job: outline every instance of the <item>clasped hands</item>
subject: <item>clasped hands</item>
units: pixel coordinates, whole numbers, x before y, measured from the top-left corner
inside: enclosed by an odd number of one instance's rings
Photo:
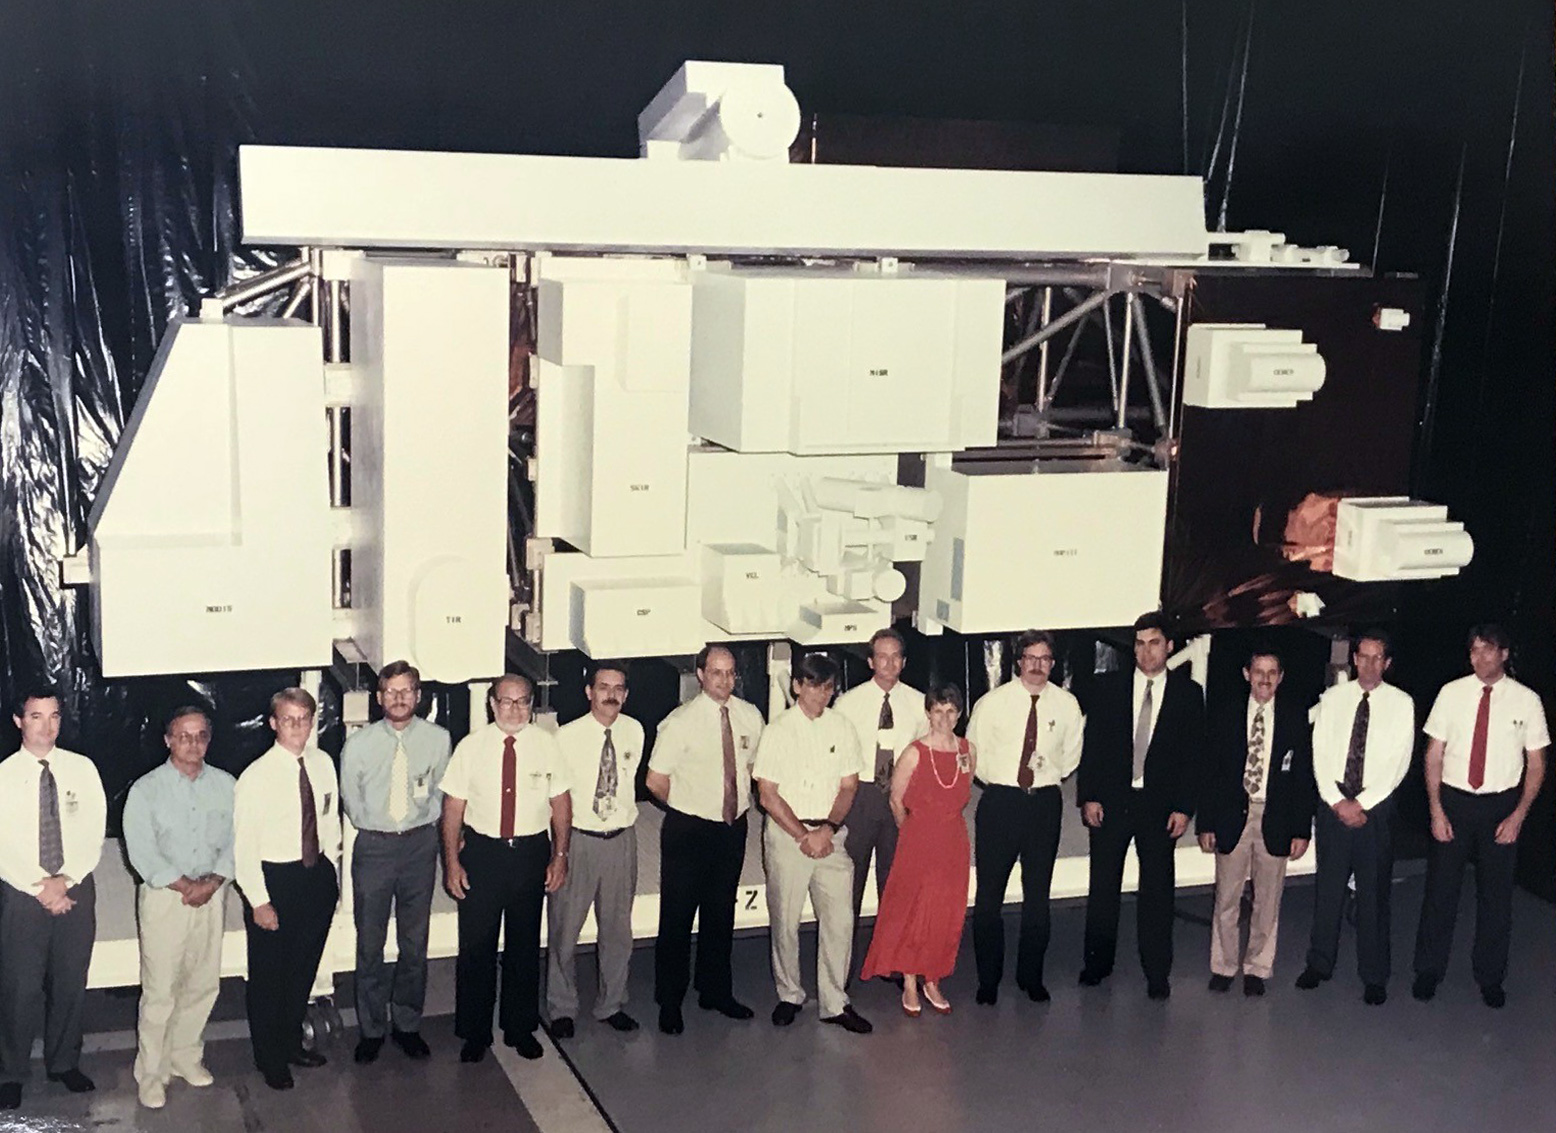
[[[829,856],[834,850],[832,829],[827,826],[820,826],[814,829],[806,831],[797,841],[802,854],[813,859],[822,859]]]

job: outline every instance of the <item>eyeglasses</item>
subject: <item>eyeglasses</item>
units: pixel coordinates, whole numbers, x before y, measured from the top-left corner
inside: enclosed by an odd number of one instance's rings
[[[410,699],[417,699],[419,696],[419,688],[414,687],[407,689],[387,689],[382,691],[380,695],[387,700]]]
[[[211,738],[211,732],[206,730],[195,732],[182,732],[172,733],[170,737],[173,741],[183,743],[208,743]]]
[[[493,701],[497,706],[509,710],[515,709],[521,707],[528,707],[533,702],[530,697],[517,698],[511,697],[498,697]]]
[[[306,727],[311,726],[313,719],[313,715],[305,715],[281,716],[277,717],[278,721],[283,724],[294,727]]]
[[[1020,659],[1023,663],[1052,665],[1055,661],[1054,655],[1049,654],[1041,655],[1027,654],[1023,654]]]

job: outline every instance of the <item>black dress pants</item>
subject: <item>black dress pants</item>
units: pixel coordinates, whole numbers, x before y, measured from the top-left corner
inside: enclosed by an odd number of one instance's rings
[[[1391,797],[1367,812],[1367,822],[1357,829],[1345,826],[1329,806],[1320,804],[1316,813],[1314,919],[1306,966],[1326,977],[1333,975],[1336,964],[1348,882],[1354,874],[1356,895],[1356,941],[1359,975],[1365,985],[1386,986],[1391,972],[1391,890],[1393,867],[1393,821],[1395,805]]]
[[[1043,985],[1045,956],[1050,936],[1049,893],[1059,841],[1062,801],[1058,786],[1039,788],[1029,792],[1015,787],[986,785],[975,816],[975,856],[974,949],[980,989],[996,989],[1003,974],[1005,943],[1002,909],[1005,890],[1015,863],[1021,861],[1023,898],[1016,969],[1016,985],[1026,991]]]
[[[243,908],[248,950],[247,1008],[255,1065],[264,1074],[285,1072],[290,1057],[302,1048],[302,1026],[339,895],[335,865],[323,854],[311,868],[298,861],[262,863],[265,883],[279,926],[272,931],[259,928],[254,922],[252,906],[245,897]]]
[[[456,1035],[464,1041],[490,1047],[493,1036],[492,1024],[497,995],[499,931],[503,932],[501,999],[497,1018],[507,1041],[532,1033],[539,1027],[540,963],[540,934],[545,891],[545,874],[550,858],[550,839],[546,832],[504,841],[487,837],[467,828],[460,858],[470,885],[458,908],[458,956],[456,962]]]
[[[56,1075],[77,1068],[82,1048],[82,1023],[87,976],[95,939],[95,878],[90,874],[66,893],[76,903],[69,912],[56,916],[44,909],[34,894],[0,882],[0,1083],[20,1083],[28,1078],[33,1041],[41,1029],[44,1036],[45,1071]]]
[[[1175,872],[1175,843],[1166,830],[1171,811],[1166,806],[1149,802],[1144,791],[1134,790],[1104,807],[1104,822],[1089,831],[1089,879],[1084,942],[1084,969],[1099,976],[1111,973],[1115,961],[1121,905],[1121,885],[1128,845],[1134,841],[1140,870],[1137,898],[1137,935],[1139,956],[1148,984],[1167,982],[1173,963]]]
[[[732,997],[731,951],[736,895],[748,837],[748,817],[744,813],[731,824],[712,821],[667,808],[661,831],[661,897],[658,933],[655,949],[655,1002],[662,1006],[681,1006],[688,987],[693,919],[698,917],[695,986],[700,996],[718,1002]]]
[[[1443,808],[1455,835],[1447,844],[1431,840],[1428,847],[1426,887],[1416,945],[1414,967],[1417,974],[1443,979],[1447,968],[1465,867],[1473,862],[1475,870],[1476,919],[1471,971],[1480,987],[1500,986],[1505,979],[1509,954],[1512,905],[1516,865],[1516,844],[1499,845],[1495,840],[1496,827],[1517,808],[1518,789],[1492,794],[1474,794],[1446,786],[1441,790]]]

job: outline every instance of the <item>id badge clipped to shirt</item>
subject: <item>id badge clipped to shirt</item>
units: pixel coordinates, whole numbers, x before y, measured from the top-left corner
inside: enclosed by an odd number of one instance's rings
[[[415,779],[413,791],[413,797],[419,801],[424,801],[428,798],[430,790],[429,775],[424,772]]]
[[[71,790],[65,791],[64,808],[64,813],[68,816],[74,817],[79,812],[80,806],[80,801],[75,791]]]

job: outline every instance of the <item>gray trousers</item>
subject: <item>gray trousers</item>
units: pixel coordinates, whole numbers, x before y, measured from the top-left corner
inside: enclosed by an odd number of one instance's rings
[[[548,898],[547,1012],[550,1019],[576,1016],[579,1005],[576,971],[576,945],[592,905],[595,910],[598,929],[596,950],[600,984],[593,1013],[601,1021],[623,1010],[627,1000],[627,981],[633,942],[631,915],[637,880],[637,843],[635,827],[607,840],[574,829],[570,843],[567,875],[562,887]]]
[[[382,1039],[390,1025],[399,1032],[419,1031],[426,990],[428,933],[439,846],[437,825],[431,824],[399,834],[359,831],[351,861],[356,934],[355,998],[361,1037]],[[392,906],[396,923],[398,958],[392,970],[383,957]]]
[[[898,827],[890,808],[889,793],[872,782],[861,781],[845,821],[847,832],[847,852],[854,865],[852,896],[852,909],[856,922],[859,917],[872,854],[876,863],[876,891],[878,900],[883,893],[894,856],[898,838]]]
[[[838,1015],[848,1003],[845,987],[850,960],[854,923],[851,905],[854,867],[845,845],[852,833],[845,828],[833,836],[834,850],[828,857],[818,860],[804,856],[795,840],[768,818],[764,828],[764,860],[774,978],[779,1001],[802,1006],[806,998],[800,966],[799,926],[807,895],[816,915],[818,939],[817,983],[819,1007],[823,1019]]]
[[[90,875],[67,893],[77,903],[71,911],[56,917],[45,910],[32,894],[0,882],[0,1083],[19,1083],[27,1080],[33,1041],[42,1025],[46,1072],[56,1075],[77,1068],[82,1047],[82,1014],[88,969],[95,939],[95,881]]]

